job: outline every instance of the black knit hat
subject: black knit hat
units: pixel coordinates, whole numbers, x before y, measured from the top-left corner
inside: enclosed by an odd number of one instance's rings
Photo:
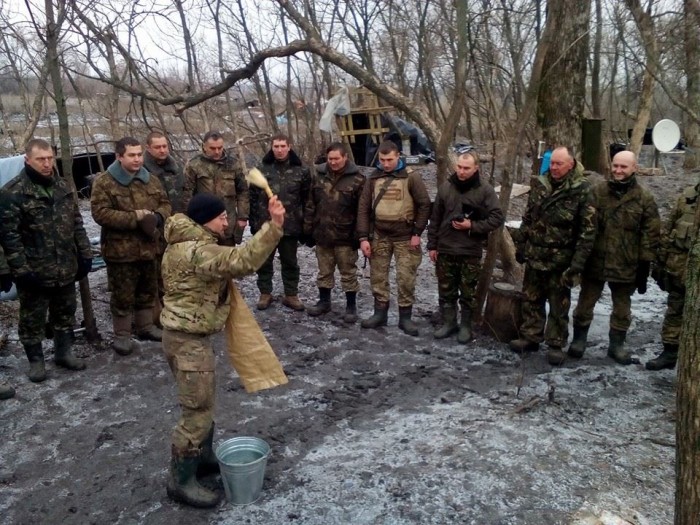
[[[208,193],[201,193],[196,195],[191,199],[187,208],[187,216],[197,223],[203,225],[226,211],[225,205],[223,200],[216,196]]]

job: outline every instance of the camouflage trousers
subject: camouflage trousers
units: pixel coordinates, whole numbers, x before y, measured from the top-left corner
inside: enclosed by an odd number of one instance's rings
[[[521,337],[529,341],[540,343],[544,340],[550,347],[561,348],[567,343],[571,289],[561,284],[561,272],[535,270],[526,266],[523,284],[523,290],[522,312],[523,322],[520,328]],[[546,306],[547,302],[549,306],[549,314],[547,317]]]
[[[275,253],[279,253],[281,265],[281,270],[284,292],[285,296],[292,296],[297,295],[300,271],[297,258],[298,238],[291,236],[284,236],[279,242],[276,248],[257,272],[257,285],[261,294],[271,294],[273,289],[274,259]]]
[[[631,324],[631,297],[637,287],[634,283],[607,282],[611,293],[613,307],[609,322],[610,328],[626,332]],[[589,327],[594,317],[594,308],[601,296],[606,282],[583,277],[578,302],[573,314],[574,325]]]
[[[662,327],[662,343],[679,344],[681,330],[682,326],[686,289],[682,280],[674,276],[666,275],[666,289],[668,293],[667,303],[667,307]]]
[[[317,284],[318,288],[325,288],[332,289],[335,283],[334,276],[336,265],[339,271],[341,285],[343,292],[355,292],[359,291],[359,286],[357,272],[357,267],[358,253],[357,249],[347,246],[326,247],[316,246],[316,255],[318,263],[318,271]]]
[[[108,281],[108,288],[110,292],[110,310],[113,316],[127,316],[136,311],[153,308],[158,289],[155,260],[148,260],[122,263],[106,262]]]
[[[441,305],[453,305],[459,300],[460,305],[463,310],[473,311],[476,306],[476,290],[481,269],[481,260],[473,257],[461,255],[438,254],[436,265],[436,274],[438,285],[439,301]]]
[[[371,244],[370,275],[370,282],[373,295],[376,301],[388,303],[390,299],[390,293],[389,274],[392,256],[395,258],[396,270],[397,299],[399,307],[413,306],[415,299],[415,284],[417,271],[422,259],[422,251],[418,249],[411,249],[409,240],[399,241],[393,241],[389,238],[375,237]]]
[[[45,329],[47,310],[49,317],[49,322],[55,333],[63,331],[72,331],[75,323],[75,313],[77,305],[75,283],[71,283],[64,286],[51,288],[29,289],[18,287],[18,293],[20,305],[18,330],[20,342],[24,345],[41,343],[45,336]]]
[[[162,344],[165,355],[176,382],[178,401],[181,411],[180,417],[172,435],[172,443],[176,450],[182,453],[190,452],[198,449],[210,430],[213,421],[215,394],[215,359],[209,336],[198,335],[165,329],[163,331]]]

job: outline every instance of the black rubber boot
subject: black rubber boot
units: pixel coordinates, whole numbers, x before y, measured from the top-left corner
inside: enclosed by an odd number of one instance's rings
[[[454,304],[444,304],[440,306],[443,324],[442,326],[434,331],[433,335],[435,339],[443,339],[448,337],[458,331],[456,305]]]
[[[218,462],[213,449],[213,442],[215,426],[213,422],[212,425],[207,435],[200,445],[200,462],[198,466],[197,473],[198,476],[205,476],[213,474],[218,474],[220,471]]]
[[[419,335],[419,331],[417,325],[411,320],[412,314],[412,306],[407,306],[405,307],[399,307],[399,321],[398,325],[401,330],[405,333],[414,337]]]
[[[539,343],[530,341],[526,339],[520,338],[519,339],[511,340],[509,344],[510,349],[514,352],[520,354],[524,353],[535,352],[539,350]]]
[[[574,324],[573,329],[573,338],[567,352],[570,357],[577,359],[583,357],[586,348],[589,326],[581,326]]]
[[[622,365],[627,365],[632,364],[631,353],[624,348],[624,345],[626,337],[626,333],[627,332],[611,328],[609,332],[609,341],[608,356],[615,360],[617,362]]]
[[[663,343],[664,350],[654,359],[647,362],[645,366],[646,370],[656,371],[664,369],[673,369],[677,364],[679,344]]]
[[[356,300],[357,292],[346,292],[346,309],[343,318],[344,322],[350,324],[354,324],[357,320],[357,315]]]
[[[11,386],[7,384],[3,383],[0,383],[0,400],[10,399],[11,398],[15,396],[15,389]]]
[[[193,451],[189,453],[180,453],[173,447],[170,470],[170,477],[167,483],[167,494],[172,500],[196,507],[203,508],[210,508],[215,506],[219,503],[220,499],[218,494],[203,487],[199,484],[196,478],[197,468],[200,462],[200,455],[199,451]]]
[[[46,377],[44,357],[41,343],[36,343],[34,344],[25,344],[24,349],[28,359],[30,367],[28,373],[28,377],[31,381],[36,383],[44,381]]]
[[[386,303],[379,301],[375,300],[374,311],[373,315],[366,319],[361,322],[361,328],[376,328],[387,325],[388,311],[389,304],[387,301]]]
[[[307,312],[309,316],[315,317],[327,313],[331,311],[331,288],[319,288],[319,301],[314,305],[307,308]]]
[[[472,312],[466,308],[462,308],[461,312],[459,333],[458,331],[457,339],[459,343],[464,344],[468,343],[472,338]]]
[[[86,364],[82,360],[75,357],[72,352],[73,333],[70,331],[56,331],[54,337],[54,358],[56,365],[71,370],[82,370],[86,368]]]

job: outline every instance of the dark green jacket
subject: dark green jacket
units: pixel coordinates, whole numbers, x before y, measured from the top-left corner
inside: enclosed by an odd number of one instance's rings
[[[482,250],[488,238],[488,234],[499,227],[504,223],[504,216],[494,189],[487,183],[481,182],[478,171],[470,180],[468,185],[464,185],[460,190],[455,173],[450,177],[440,187],[433,205],[432,214],[428,228],[428,250],[437,250],[440,254],[463,255],[481,259]],[[471,230],[457,230],[452,227],[452,218],[460,214],[467,214],[471,222]]]
[[[290,149],[288,159],[282,162],[276,161],[271,150],[264,156],[261,163],[258,167],[266,178],[273,193],[278,196],[285,208],[284,235],[289,236],[299,236],[303,233],[304,211],[309,195],[311,184],[311,176],[308,169],[303,166],[301,161],[294,151]],[[263,190],[252,185],[249,190],[250,206],[249,222],[251,231],[254,235],[270,218],[267,208],[269,199]]]
[[[631,283],[635,281],[637,266],[640,261],[651,262],[656,258],[659,243],[660,229],[660,220],[657,206],[651,193],[638,182],[633,174],[625,194],[615,190],[616,184],[612,181],[602,181],[592,188],[592,201],[596,211],[597,232],[592,252],[586,264],[584,274],[591,279],[614,282]]]
[[[159,179],[170,201],[172,214],[179,213],[185,213],[186,210],[184,204],[183,195],[185,179],[182,166],[170,155],[166,158],[164,163],[160,163],[147,152],[144,153],[144,167]]]
[[[77,204],[67,183],[55,172],[48,185],[44,184],[46,179],[26,165],[23,170],[3,188],[0,194],[0,228],[6,260],[14,276],[34,271],[46,287],[63,286],[74,282],[78,267],[78,256],[88,259],[92,257],[90,245]]]
[[[305,210],[304,233],[312,234],[317,245],[324,247],[347,246],[357,247],[356,226],[358,204],[366,179],[354,163],[349,160],[341,174],[330,173],[326,163],[316,166],[309,199]]]
[[[590,183],[583,174],[583,166],[578,163],[558,184],[551,177],[550,172],[532,178],[527,208],[523,216],[518,242],[528,266],[536,270],[547,271],[563,271],[570,267],[577,272],[582,272],[593,246],[596,231],[595,210],[590,200]]]

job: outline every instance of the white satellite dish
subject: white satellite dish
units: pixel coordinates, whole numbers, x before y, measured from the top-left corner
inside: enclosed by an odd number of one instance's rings
[[[679,127],[675,122],[669,119],[661,119],[654,127],[652,131],[652,141],[657,150],[661,152],[668,152],[674,149],[680,141],[681,136]]]

